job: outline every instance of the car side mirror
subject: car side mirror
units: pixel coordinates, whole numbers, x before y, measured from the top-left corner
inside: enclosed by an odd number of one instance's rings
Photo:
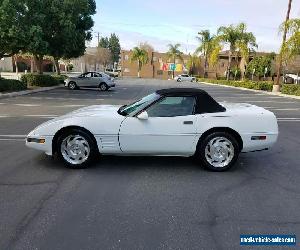
[[[148,120],[149,117],[147,112],[145,111],[144,111],[138,115],[137,118],[141,120]]]

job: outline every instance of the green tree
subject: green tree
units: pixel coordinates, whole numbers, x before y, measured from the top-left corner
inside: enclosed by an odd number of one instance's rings
[[[107,37],[101,37],[99,42],[98,47],[105,48],[109,48],[109,38]]]
[[[57,63],[59,58],[66,58],[77,57],[83,54],[85,50],[85,41],[91,39],[91,34],[90,30],[93,25],[93,21],[91,17],[95,12],[96,6],[94,0],[76,0],[76,5],[73,0],[64,1],[54,0],[0,0],[0,55],[8,56],[12,54],[20,53],[28,53],[33,55],[39,73],[42,73],[42,64],[44,56],[53,56]]]
[[[244,59],[247,61],[247,57],[249,57],[249,49],[254,49],[252,48],[257,47],[255,37],[252,32],[247,32],[246,30],[247,28],[245,23],[239,23],[238,25],[222,26],[218,29],[218,33],[217,40],[220,42],[229,46],[228,62],[227,73],[227,80],[229,80],[231,66],[232,58],[239,51]]]
[[[179,48],[181,45],[177,43],[177,44],[174,45],[170,44],[168,45],[169,49],[167,53],[168,58],[171,59],[174,65],[172,72],[172,76],[173,80],[175,76],[175,65],[176,59],[178,59],[182,61],[183,61],[183,56],[182,58],[183,52],[181,52]]]
[[[295,56],[300,54],[300,19],[292,19],[281,25],[280,30],[282,33],[284,30],[286,26],[287,28],[287,32],[288,38],[281,48],[281,52],[283,60],[287,62],[294,58]]]
[[[198,69],[201,65],[201,61],[200,57],[196,54],[191,54],[193,55],[189,55],[188,61],[187,64],[187,68],[189,72],[189,74],[195,74],[197,67]]]
[[[215,38],[216,37],[211,35],[209,30],[203,30],[199,32],[198,33],[199,37],[197,37],[200,43],[199,47],[196,49],[195,53],[199,54],[200,52],[204,57],[205,58],[204,65],[204,77],[208,76],[207,75],[207,71],[209,66],[209,60],[213,52],[216,48],[216,43]]]
[[[96,5],[94,0],[77,0],[76,4],[76,8],[74,8],[74,1],[48,0],[43,0],[47,2],[48,10],[46,18],[49,18],[48,27],[44,31],[45,39],[48,43],[48,54],[53,56],[56,70],[59,75],[60,73],[58,61],[61,57],[66,60],[78,57],[83,55],[86,49],[85,42],[92,39],[91,30],[94,24],[92,17],[96,12]]]
[[[246,76],[247,74],[249,78],[253,73],[255,71],[254,75],[258,77],[269,76],[271,75],[272,67],[272,63],[273,59],[272,55],[268,56],[260,56],[256,57],[249,62],[246,72]]]
[[[25,25],[25,18],[26,8],[24,0],[0,0],[0,58],[13,56],[14,54],[18,54],[22,49],[23,51],[25,46],[28,41],[27,36],[27,31]]]
[[[113,63],[114,62],[119,62],[121,48],[120,43],[118,36],[114,33],[112,33],[109,39],[109,48],[111,52],[112,56]]]
[[[131,60],[132,61],[137,61],[138,65],[138,76],[140,79],[140,72],[142,68],[143,65],[147,64],[147,63],[149,60],[148,52],[144,49],[139,47],[134,47],[132,51]]]

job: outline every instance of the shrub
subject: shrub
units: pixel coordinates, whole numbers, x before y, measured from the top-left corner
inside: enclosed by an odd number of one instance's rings
[[[51,76],[56,79],[58,81],[60,81],[58,82],[63,84],[65,79],[66,80],[68,77],[65,75],[55,75],[57,74]]]
[[[8,79],[0,78],[0,92],[20,91],[23,90],[27,89],[27,88],[26,84],[25,84],[20,81],[16,80],[12,80]]]
[[[32,74],[26,74],[21,76],[21,81],[28,86],[38,86],[43,87],[54,86],[60,84],[60,80],[59,80],[54,77],[50,75]]]
[[[290,84],[283,84],[281,89],[281,93],[291,95],[295,95],[300,96],[300,85]]]
[[[199,78],[198,81],[206,82],[216,84],[220,84],[229,86],[240,87],[251,89],[268,91],[272,91],[273,86],[273,82],[269,81],[235,81],[229,80],[231,81],[223,80],[216,80],[203,78]]]

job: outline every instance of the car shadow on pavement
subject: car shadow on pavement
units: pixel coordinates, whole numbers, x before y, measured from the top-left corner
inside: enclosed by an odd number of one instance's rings
[[[188,171],[213,172],[206,169],[193,157],[188,157],[150,156],[99,156],[95,161],[91,163],[89,167],[81,170],[90,171],[104,170],[113,171],[132,171],[150,169],[162,171],[176,170],[177,171]],[[52,157],[44,155],[35,160],[39,161],[39,165],[44,165],[47,169],[64,170],[71,171],[64,164],[64,163],[59,160],[57,156]],[[236,164],[233,168],[226,172],[232,172],[237,170],[239,164]],[[76,168],[74,171],[78,171]]]

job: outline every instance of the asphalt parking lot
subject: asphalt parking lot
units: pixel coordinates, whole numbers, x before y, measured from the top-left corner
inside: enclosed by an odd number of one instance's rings
[[[104,104],[125,104],[152,92],[157,89],[179,85],[172,81],[124,79],[117,81],[117,87],[107,92],[101,92],[97,90],[82,90],[70,91],[64,88],[12,98],[0,99],[0,249],[192,249],[240,249],[239,240],[240,234],[297,234],[299,247],[300,229],[300,100],[196,83],[186,83],[179,86],[191,86],[204,89],[219,101],[238,102],[246,102],[264,107],[274,112],[278,119],[280,133],[278,143],[269,151],[244,154],[240,156],[235,168],[228,172],[216,173],[204,170],[189,158],[165,157],[120,157],[106,156],[89,169],[79,170],[66,169],[58,160],[47,157],[42,153],[25,147],[24,136],[37,125],[49,119],[87,105]]]

